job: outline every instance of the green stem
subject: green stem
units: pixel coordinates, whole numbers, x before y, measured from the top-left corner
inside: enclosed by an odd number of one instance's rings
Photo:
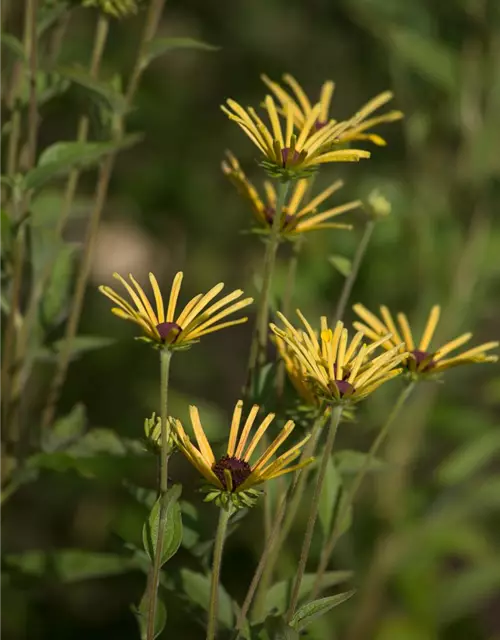
[[[331,456],[342,412],[342,406],[340,405],[332,408],[328,433],[315,487],[308,521],[306,527],[297,573],[288,610],[286,616],[286,622],[289,623],[293,616],[299,599],[300,589],[308,558],[315,525],[317,519],[321,494],[328,464]]]
[[[268,332],[269,306],[271,288],[279,240],[279,235],[283,208],[285,204],[290,183],[288,181],[278,183],[276,204],[272,227],[267,246],[264,261],[262,277],[262,284],[259,301],[256,324],[252,341],[248,371],[247,384],[247,391],[252,388],[253,380],[255,373],[258,364],[262,364],[265,357],[265,352],[267,344]]]
[[[289,533],[294,521],[299,507],[302,501],[307,479],[312,468],[307,466],[296,474],[290,490],[291,501],[286,500],[286,509],[279,521],[278,528],[269,540],[266,559],[257,587],[253,609],[253,619],[260,621],[263,616],[266,595],[280,551]],[[304,450],[302,458],[306,459],[314,455],[320,434],[326,418],[322,415],[315,420],[311,433],[311,437]],[[283,500],[287,497],[283,495]]]
[[[354,502],[358,492],[368,471],[374,459],[382,444],[386,439],[393,424],[407,400],[415,388],[416,382],[412,381],[403,388],[394,405],[387,419],[379,432],[355,477],[347,495],[345,500],[342,501],[337,518],[335,520],[332,532],[327,542],[322,551],[311,596],[311,599],[315,599],[319,593],[323,577],[336,544],[342,535],[342,528],[344,519]]]
[[[333,324],[342,319],[344,315],[346,307],[361,265],[364,256],[373,232],[375,225],[375,220],[369,219],[366,223],[363,234],[360,240],[353,259],[351,271],[345,280],[342,290],[335,312],[333,319]]]
[[[206,636],[207,640],[214,640],[216,636],[216,632],[218,615],[218,596],[220,575],[223,551],[226,535],[228,522],[232,512],[232,508],[230,504],[227,508],[220,508],[219,518],[216,536],[215,538],[211,579],[210,595],[207,632]]]
[[[156,609],[160,577],[162,550],[166,524],[166,514],[168,483],[168,462],[170,454],[170,430],[168,420],[168,388],[170,364],[172,352],[167,349],[161,349],[160,356],[161,374],[160,378],[161,416],[161,446],[160,469],[160,510],[155,555],[147,587],[149,591],[148,602],[147,635],[147,640],[154,640]]]

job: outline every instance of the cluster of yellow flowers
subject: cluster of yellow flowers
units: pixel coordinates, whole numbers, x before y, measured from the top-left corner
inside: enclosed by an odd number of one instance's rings
[[[276,212],[277,194],[270,180],[264,183],[264,200],[246,177],[236,157],[230,151],[222,165],[223,171],[250,205],[259,226],[266,233],[270,232],[275,214],[280,214],[279,236],[283,239],[291,239],[306,231],[329,228],[351,228],[330,220],[362,205],[358,199],[323,211],[317,209],[343,185],[339,179],[319,194],[306,200],[309,188],[309,176],[323,164],[341,161],[356,161],[371,156],[366,150],[334,148],[355,141],[368,141],[380,146],[386,144],[382,137],[370,131],[373,126],[402,118],[401,111],[392,111],[376,116],[371,115],[393,97],[388,91],[373,99],[348,120],[338,121],[328,115],[335,84],[324,82],[318,103],[312,104],[294,77],[284,75],[284,87],[263,75],[263,80],[273,95],[266,95],[263,105],[270,124],[266,125],[253,107],[244,108],[232,99],[222,109],[244,132],[264,156],[261,164],[269,175],[281,181],[296,181],[291,196],[280,211]],[[321,318],[317,329],[313,328],[301,312],[297,311],[303,326],[297,329],[284,315],[278,313],[282,326],[270,323],[276,346],[294,388],[305,403],[320,412],[335,405],[351,405],[362,400],[383,384],[401,374],[416,379],[437,375],[450,367],[473,362],[492,362],[498,358],[485,353],[498,346],[498,342],[490,342],[468,350],[454,357],[445,357],[471,339],[471,333],[464,334],[436,349],[430,347],[441,309],[433,306],[420,343],[416,347],[406,314],[397,314],[398,328],[388,309],[382,305],[380,319],[359,303],[353,309],[362,321],[353,323],[357,331],[350,341],[348,331],[339,320],[331,330],[325,317]],[[253,405],[242,427],[243,401],[236,403],[230,428],[226,455],[216,460],[195,406],[189,409],[197,447],[193,444],[178,419],[171,422],[176,445],[211,487],[208,500],[220,496],[238,506],[250,505],[256,496],[254,486],[302,467],[311,460],[302,454],[309,435],[273,460],[275,454],[294,430],[294,423],[288,420],[277,436],[252,463],[252,457],[275,416],[271,413],[263,418],[251,438],[261,407]],[[243,291],[236,290],[214,302],[223,289],[223,282],[191,299],[179,314],[176,310],[183,273],[175,275],[166,308],[156,277],[150,273],[155,309],[142,288],[130,274],[130,284],[118,274],[114,274],[128,292],[130,302],[106,285],[99,290],[114,302],[113,313],[138,325],[144,334],[140,337],[159,349],[172,352],[189,347],[204,335],[245,322],[248,318],[227,319],[252,304],[253,298],[241,298]],[[387,213],[387,202],[377,202],[382,214]]]

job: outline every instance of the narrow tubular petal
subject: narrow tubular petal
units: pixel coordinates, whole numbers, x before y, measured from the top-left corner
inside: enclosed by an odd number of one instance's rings
[[[186,305],[183,310],[179,315],[176,321],[177,324],[182,327],[184,322],[185,317],[190,313],[192,309],[198,302],[203,296],[203,294],[198,294],[190,300]]]
[[[470,340],[473,334],[469,332],[461,335],[455,339],[447,343],[438,349],[434,355],[432,359],[436,362],[442,359],[446,355],[464,344]]]
[[[276,193],[274,186],[270,181],[266,180],[264,183],[264,190],[266,194],[266,197],[270,206],[274,209],[276,205],[277,198]]]
[[[316,156],[309,161],[304,163],[306,165],[311,164],[309,165],[321,164],[340,161],[341,162],[356,162],[361,159],[370,157],[370,152],[353,149],[349,150],[339,150],[328,152],[322,155]]]
[[[308,186],[308,180],[304,179],[297,180],[297,182],[291,198],[288,204],[287,210],[290,215],[295,215],[300,204],[304,196]]]
[[[202,333],[206,333],[208,328],[213,326],[223,318],[247,306],[253,302],[253,298],[247,298],[240,301],[224,309],[217,314],[209,317],[206,321],[199,325],[194,329],[190,332],[192,336],[201,335]]]
[[[316,231],[324,229],[331,229],[352,230],[354,226],[350,224],[338,223],[326,223],[316,224],[310,225],[307,221],[303,221],[298,223],[291,233],[307,233]]]
[[[384,304],[380,308],[382,317],[389,331],[392,335],[393,339],[398,343],[404,342],[403,341],[397,329],[391,314],[388,308]]]
[[[300,115],[300,109],[295,101],[290,94],[283,89],[279,84],[271,80],[264,73],[260,77],[269,89],[272,91],[283,107],[288,103],[291,103],[294,112],[298,111]]]
[[[233,413],[230,429],[229,439],[228,444],[227,451],[227,455],[231,457],[234,456],[236,445],[239,428],[240,424],[243,405],[243,400],[238,400],[235,406]]]
[[[300,211],[298,215],[301,216],[313,211],[336,191],[342,187],[344,183],[342,180],[337,180],[329,187],[323,191],[314,198]]]
[[[244,126],[254,137],[262,147],[266,148],[266,142],[265,138],[259,128],[252,119],[245,109],[235,101],[228,99],[227,103],[240,118]]]
[[[337,354],[339,342],[343,329],[343,321],[338,321],[333,332],[331,343],[332,365],[337,362]],[[330,374],[333,380],[335,377],[333,370],[333,365]]]
[[[167,311],[166,320],[168,322],[173,322],[174,320],[177,302],[183,278],[183,272],[178,272],[175,276],[172,284],[171,289]]]
[[[156,278],[153,273],[150,272],[149,275],[150,282],[153,290],[157,311],[158,323],[163,323],[165,320],[164,305],[163,300],[159,286]]]
[[[440,307],[436,304],[431,310],[421,341],[419,346],[419,350],[423,351],[427,351],[428,347],[436,329],[437,324],[439,320],[440,314]]]
[[[137,291],[146,310],[147,315],[150,317],[152,322],[156,325],[158,324],[158,318],[143,289],[133,277],[132,274],[128,274],[131,281],[136,288]]]
[[[296,309],[296,313],[305,327],[308,334],[312,342],[318,350],[319,348],[319,344],[317,334],[312,327],[300,310],[301,309]]]
[[[376,361],[372,361],[371,365],[355,382],[355,387],[360,388],[368,382],[380,368],[395,359],[398,351],[398,347],[389,351],[376,359]]]
[[[290,467],[288,467],[274,473],[267,472],[264,479],[274,479],[279,477],[285,474],[300,470],[301,469],[310,464],[314,461],[314,458],[310,458],[306,460]]]
[[[348,338],[348,334],[347,329],[343,329],[340,337],[338,350],[337,363],[337,370],[336,377],[339,381],[343,379],[344,367],[344,362],[347,343]]]
[[[407,317],[404,313],[398,313],[397,317],[407,349],[411,351],[415,350],[415,346],[410,326]]]
[[[265,105],[268,112],[269,118],[271,123],[273,138],[279,142],[281,148],[284,148],[284,141],[280,123],[279,120],[274,101],[271,96],[267,95],[265,99]]]
[[[271,463],[266,467],[260,470],[261,475],[266,475],[270,472],[272,473],[289,464],[293,460],[300,455],[302,448],[310,438],[311,434],[309,433],[300,441],[288,450],[278,457]]]
[[[139,312],[143,313],[146,317],[148,315],[147,311],[142,302],[140,298],[129,284],[125,280],[122,276],[115,272],[112,276],[119,280],[126,289],[136,306]]]
[[[254,120],[258,130],[269,153],[272,153],[274,139],[269,130],[257,113],[251,106],[248,110],[250,115]]]
[[[320,103],[321,109],[319,117],[322,122],[326,122],[328,119],[330,105],[334,90],[335,85],[332,81],[328,81],[323,84],[321,91],[320,98]]]
[[[269,156],[270,152],[266,144],[261,141],[262,136],[262,132],[259,131],[259,136],[257,137],[255,133],[255,129],[250,129],[244,124],[238,121],[238,124],[243,131],[251,140],[254,144],[264,155]]]
[[[362,205],[361,201],[354,201],[343,205],[333,208],[319,214],[314,215],[309,218],[301,223],[305,226],[314,226],[334,217],[342,214],[352,210]]]
[[[377,333],[379,337],[388,333],[388,328],[371,312],[363,305],[358,303],[353,306],[354,312],[370,327]]]
[[[354,386],[354,382],[365,357],[367,348],[366,345],[362,345],[362,347],[353,361],[351,371],[347,381]]]
[[[188,333],[186,340],[190,341],[195,340],[201,337],[220,330],[245,323],[248,321],[248,317],[243,317],[232,321],[228,321],[224,323],[217,324],[201,330],[198,328]]]
[[[311,104],[307,96],[299,84],[294,77],[289,74],[285,74],[283,77],[284,82],[289,85],[295,94],[298,100],[305,117],[311,109]]]
[[[352,326],[359,331],[360,331],[368,338],[374,341],[378,341],[381,333],[378,333],[371,328],[367,326],[362,323],[355,321]],[[387,350],[393,348],[394,344],[389,340],[384,342],[381,346]]]
[[[248,439],[249,434],[260,408],[258,405],[253,405],[250,411],[242,431],[235,454],[236,458],[242,458],[244,448]]]
[[[213,452],[203,429],[199,416],[198,410],[196,406],[191,405],[189,408],[190,416],[197,443],[200,451],[207,463],[207,465],[211,467],[215,462],[215,458]]]
[[[362,107],[355,115],[352,119],[352,122],[355,123],[359,122],[364,119],[373,112],[385,104],[393,98],[393,93],[390,91],[386,91],[379,94],[373,98]]]
[[[186,315],[183,320],[183,328],[187,329],[190,323],[195,319],[197,315],[201,313],[214,298],[221,292],[224,287],[224,283],[219,283],[213,287],[205,294],[201,298],[192,309],[189,314]]]
[[[329,122],[327,125],[317,130],[309,136],[309,131],[307,139],[304,139],[302,149],[310,154],[313,154],[327,142],[333,142],[332,132],[336,126],[334,122]],[[310,114],[314,116],[314,120],[311,125],[311,127],[316,123],[319,113],[320,106],[318,103]]]
[[[293,430],[295,425],[293,421],[289,420],[284,426],[278,435],[275,439],[264,452],[255,463],[252,467],[253,472],[258,472],[261,467],[263,467],[274,454],[281,445],[288,437]]]
[[[185,432],[179,420],[174,421],[174,426],[177,436],[177,443],[179,448],[188,460],[205,478],[209,482],[222,489],[223,488],[222,484],[212,470],[207,464],[205,460],[198,450],[194,446]]]
[[[385,377],[380,379],[372,384],[366,386],[359,390],[359,394],[356,394],[360,399],[368,396],[383,384],[396,377],[400,375],[403,369],[394,369],[388,373]]]
[[[252,454],[255,449],[274,418],[276,414],[272,413],[265,417],[264,419],[254,435],[247,449],[243,453],[242,457],[244,461],[249,461]]]
[[[379,124],[387,123],[396,121],[402,119],[404,116],[403,112],[397,110],[393,110],[384,114],[364,120],[356,126],[356,131],[361,132],[365,131]]]
[[[468,359],[476,357],[483,354],[487,351],[498,347],[500,343],[496,341],[492,341],[478,346],[468,350],[458,355],[457,358],[462,359]]]
[[[159,339],[159,334],[151,323],[142,318],[140,314],[136,313],[134,314],[130,314],[122,309],[120,308],[114,307],[110,310],[113,314],[125,320],[131,321],[137,324],[143,328],[147,334],[156,339]]]
[[[290,148],[292,135],[293,134],[294,122],[293,115],[290,103],[287,103],[285,107],[286,126],[285,141],[285,147]]]
[[[357,331],[352,339],[348,348],[345,355],[345,363],[347,364],[353,359],[354,355],[364,336],[361,331]]]
[[[118,305],[127,313],[133,315],[138,312],[123,298],[112,289],[110,287],[103,285],[99,286],[99,291],[107,297],[113,302]]]
[[[297,150],[300,151],[304,150],[305,144],[312,129],[317,120],[320,110],[320,106],[317,104],[307,116],[303,126],[297,139],[296,146]],[[313,138],[315,134],[310,138]],[[328,125],[325,127],[324,128],[328,127]]]

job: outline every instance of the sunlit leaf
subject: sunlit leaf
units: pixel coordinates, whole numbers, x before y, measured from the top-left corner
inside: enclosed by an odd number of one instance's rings
[[[349,276],[351,272],[352,267],[352,263],[350,259],[346,258],[345,256],[337,255],[332,255],[327,259],[330,263],[339,273],[345,277]]]
[[[346,601],[354,595],[355,591],[351,590],[340,594],[315,600],[302,606],[294,615],[290,623],[291,626],[298,631],[301,631],[311,624],[314,620],[330,611],[330,610]]]
[[[165,523],[163,539],[161,550],[161,566],[165,563],[177,552],[182,540],[182,519],[181,512],[178,500],[182,491],[182,487],[179,483],[172,486],[164,496],[159,498],[155,503],[143,528],[143,541],[144,547],[152,562],[154,561],[158,539],[158,533],[160,524],[161,506],[163,501]]]
[[[146,66],[154,59],[170,51],[178,49],[190,49],[208,51],[214,51],[220,48],[192,38],[186,37],[163,37],[153,39],[148,46],[146,52],[144,64]]]

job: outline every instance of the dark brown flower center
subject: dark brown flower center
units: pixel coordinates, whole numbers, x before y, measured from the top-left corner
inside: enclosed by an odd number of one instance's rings
[[[300,153],[296,150],[294,151],[292,156],[290,158],[290,153],[291,149],[289,147],[281,148],[281,152],[283,165],[284,168],[286,166],[288,161],[295,162],[299,159]]]
[[[272,226],[276,210],[275,208],[270,206],[266,206],[264,210],[264,214],[267,222],[270,226]],[[284,227],[288,225],[293,220],[293,216],[287,213],[282,214],[281,226]]]
[[[323,128],[327,123],[327,121],[323,121],[319,119],[317,119],[314,125],[316,131],[317,131]]]
[[[341,397],[348,396],[353,395],[351,394],[355,391],[354,386],[345,380],[335,380],[334,382],[337,388],[340,393]]]
[[[212,470],[220,481],[225,489],[228,489],[226,478],[225,470],[227,470],[231,473],[232,487],[233,491],[247,479],[251,473],[251,466],[244,460],[230,456],[224,456],[212,466]]]
[[[159,334],[162,341],[168,344],[174,343],[182,329],[177,323],[173,322],[164,322],[157,325],[156,328]]]
[[[413,357],[417,369],[421,371],[427,371],[431,369],[435,366],[436,362],[432,358],[433,354],[428,352],[415,349],[417,350],[410,351],[410,353]]]

